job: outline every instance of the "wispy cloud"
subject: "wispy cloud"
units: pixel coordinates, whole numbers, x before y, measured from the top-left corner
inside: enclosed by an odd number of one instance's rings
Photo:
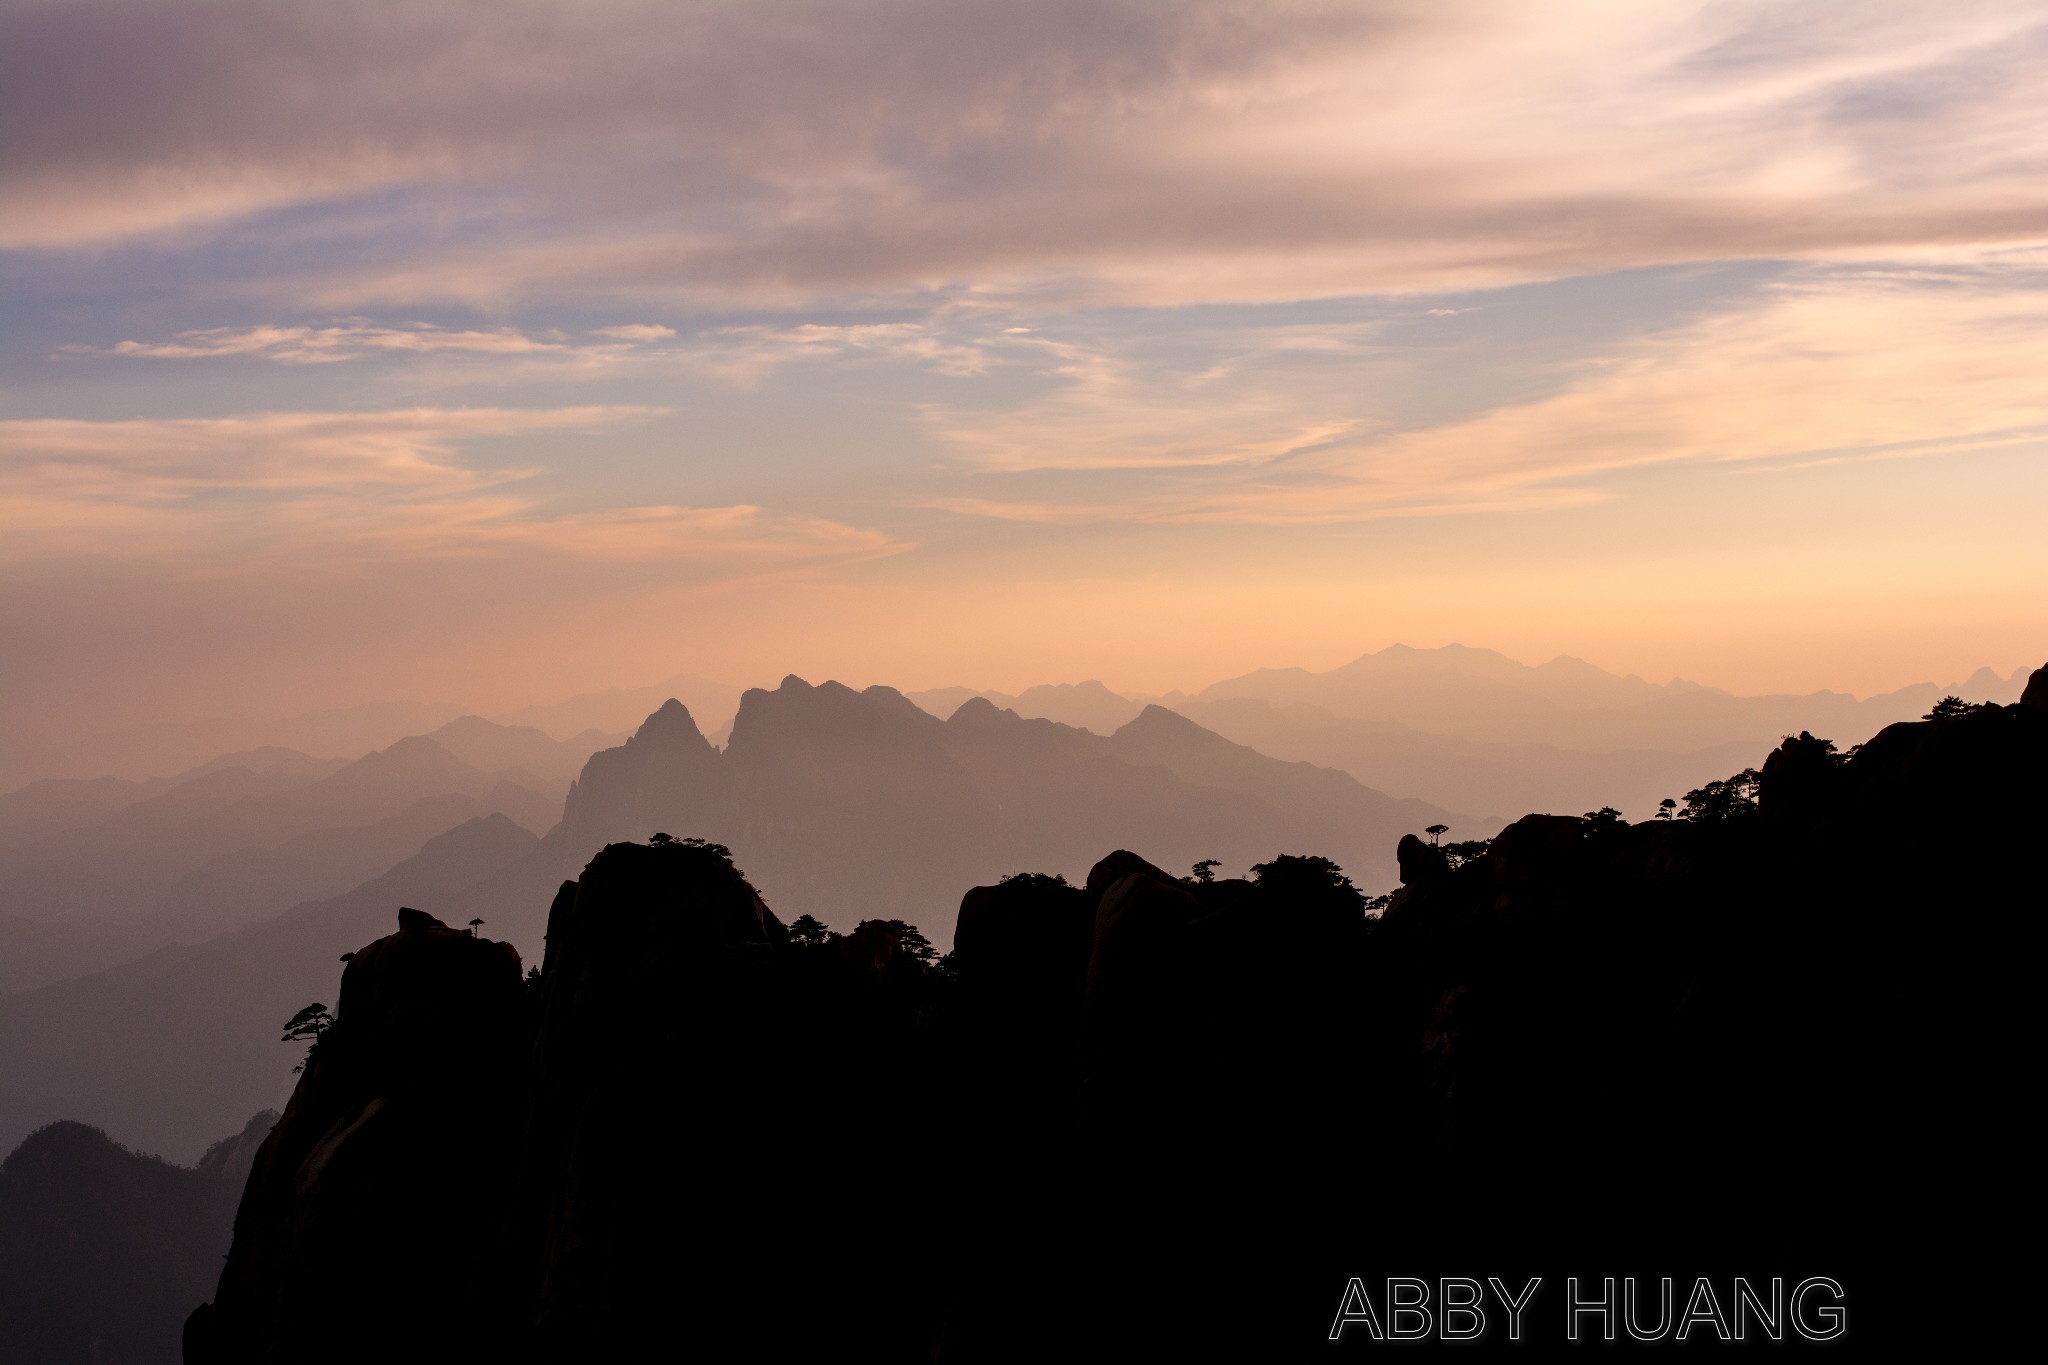
[[[357,321],[324,327],[272,325],[238,328],[187,329],[168,341],[124,340],[103,349],[70,344],[59,347],[59,352],[157,359],[210,359],[230,357],[254,357],[288,363],[311,364],[356,360],[376,353],[460,353],[484,356],[576,355],[579,359],[622,354],[636,344],[675,336],[673,329],[643,324],[594,329],[592,334],[613,339],[605,343],[573,345],[556,333],[537,335],[509,327],[490,330],[453,329],[422,323],[403,326],[379,326]]]
[[[1056,390],[1023,408],[997,413],[972,413],[934,406],[926,411],[935,433],[978,467],[999,471],[1169,469],[1264,466],[1338,440],[1367,421],[1352,404],[1329,392],[1325,375],[1270,366],[1242,367],[1240,356],[1214,361],[1191,373],[1156,364],[1138,364],[1099,349],[1060,345],[1042,373],[1058,382]],[[1316,401],[1304,402],[1304,390],[1314,388]]]
[[[1287,372],[1294,386],[1282,399],[1261,397],[1267,375],[1234,401],[1162,403],[1158,384],[1099,361],[1053,402],[974,421],[956,417],[945,433],[989,470],[1116,470],[1148,463],[1116,452],[1157,452],[1156,463],[1182,471],[1171,481],[1092,487],[1079,473],[1052,497],[1017,498],[976,492],[930,502],[962,513],[1032,521],[1121,519],[1286,524],[1555,508],[1613,499],[1613,476],[1630,469],[1673,463],[1813,464],[1951,453],[2038,440],[2048,428],[2048,389],[2042,388],[2035,347],[2048,330],[2048,287],[2011,271],[1811,271],[1789,277],[1741,305],[1590,357],[1557,393],[1434,425],[1393,431],[1358,414],[1355,387],[1340,373]],[[1034,433],[1051,452],[1107,452],[1102,458],[1030,458]]]
[[[674,337],[676,333],[673,328],[656,324],[623,324],[592,329],[590,334],[626,341],[657,341]]]
[[[980,338],[950,334],[947,329],[919,321],[844,325],[800,324],[795,326],[747,325],[720,328],[696,340],[689,353],[700,367],[724,379],[750,385],[787,366],[807,362],[868,358],[908,362],[950,376],[980,375],[993,363],[992,350],[1016,337]]]
[[[468,0],[282,7],[245,0],[140,5],[84,0],[0,11],[0,126],[35,131],[0,143],[0,246],[63,248],[149,236],[176,249],[265,211],[377,201],[373,230],[346,250],[272,260],[243,286],[327,308],[439,299],[494,304],[539,293],[713,299],[780,306],[877,297],[1050,304],[1299,298],[1502,283],[1638,264],[1752,257],[1896,257],[1912,251],[1977,252],[2041,238],[2048,214],[2048,20],[2026,0],[1859,5],[1853,24],[1828,5],[1271,3],[971,5],[903,0],[844,6],[621,3],[505,10]]]
[[[888,536],[808,515],[772,514],[750,505],[698,508],[656,504],[569,512],[519,488],[530,470],[477,465],[462,458],[471,443],[493,437],[598,431],[654,415],[658,409],[613,406],[548,409],[420,409],[363,413],[268,413],[216,419],[107,421],[23,420],[0,422],[0,516],[7,559],[158,558],[170,571],[202,564],[209,571],[273,571],[283,564],[339,559],[439,558],[542,553],[588,559],[664,564],[672,570],[723,579],[833,567],[898,552],[906,546]]]

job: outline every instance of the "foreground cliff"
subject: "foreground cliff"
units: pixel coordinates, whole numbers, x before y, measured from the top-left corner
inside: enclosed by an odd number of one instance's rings
[[[1102,859],[1083,886],[1024,876],[966,894],[951,957],[931,964],[905,925],[872,920],[844,937],[779,920],[715,844],[611,844],[554,898],[542,972],[525,985],[510,949],[419,919],[354,955],[339,1015],[252,1171],[218,1296],[188,1326],[190,1362],[843,1357],[947,1361],[1293,1354],[1323,1342],[1348,1276],[1833,1276],[1850,1287],[1863,1340],[1893,1339],[1932,1260],[1965,1277],[1977,1268],[1957,1211],[1990,1204],[2018,1166],[2013,1075],[2021,923],[2044,907],[2036,847],[2047,820],[2048,695],[1888,729],[1848,758],[1803,735],[1769,756],[1755,798],[1738,782],[1671,821],[1533,815],[1454,857],[1411,837],[1398,848],[1404,887],[1376,918],[1337,869],[1315,857],[1275,857],[1247,880],[1186,879],[1126,851]]]

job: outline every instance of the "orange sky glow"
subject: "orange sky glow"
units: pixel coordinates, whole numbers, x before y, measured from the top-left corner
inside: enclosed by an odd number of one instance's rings
[[[148,722],[289,714],[403,697],[495,711],[687,672],[746,686],[796,673],[913,688],[1099,679],[1131,693],[1189,689],[1259,666],[1331,667],[1390,644],[1467,644],[1746,691],[1884,690],[2048,659],[2048,18],[2033,4],[1463,3],[752,4],[1,3],[0,168],[0,748]]]

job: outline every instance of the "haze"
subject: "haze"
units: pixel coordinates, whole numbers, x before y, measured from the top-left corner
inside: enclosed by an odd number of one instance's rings
[[[104,3],[0,5],[0,564],[0,741],[17,750],[129,724],[298,713],[403,698],[492,713],[689,672],[745,686],[797,673],[922,689],[1100,678],[1127,694],[1196,688],[1262,666],[1336,667],[1366,650],[1467,642],[1534,663],[1565,653],[1661,683],[1677,675],[1744,692],[1879,691],[2038,662],[2048,623],[2042,349],[2048,304],[2048,17],[2035,4],[809,4]]]

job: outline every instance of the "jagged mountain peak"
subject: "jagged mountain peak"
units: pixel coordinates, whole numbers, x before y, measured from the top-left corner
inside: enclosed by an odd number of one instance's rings
[[[700,747],[709,750],[709,745],[687,707],[679,699],[669,698],[646,718],[627,741],[627,746],[670,748],[680,746],[695,750]]]
[[[873,686],[859,692],[833,679],[813,685],[791,675],[776,690],[753,689],[744,694],[725,752],[744,757],[788,749],[793,745],[828,749],[907,741],[916,736],[934,737],[943,730],[943,722],[917,706],[893,687]]]

